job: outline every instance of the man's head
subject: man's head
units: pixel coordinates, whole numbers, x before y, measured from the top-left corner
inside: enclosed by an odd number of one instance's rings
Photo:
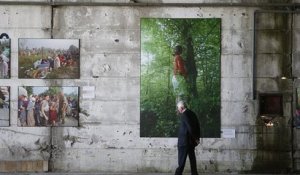
[[[25,99],[28,95],[27,90],[25,88],[21,87],[19,87],[19,91],[18,95],[20,100],[21,100]]]
[[[45,96],[44,94],[44,98],[47,102],[49,100],[50,96],[46,94]]]
[[[186,108],[186,105],[184,101],[178,101],[177,104],[177,110],[180,112],[178,113],[183,113]]]
[[[182,49],[183,51],[182,46],[178,45],[174,48],[174,53],[175,55],[179,55],[182,54]]]

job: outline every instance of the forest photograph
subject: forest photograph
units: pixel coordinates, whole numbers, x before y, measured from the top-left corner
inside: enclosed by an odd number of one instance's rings
[[[183,19],[165,18],[141,18],[141,78],[140,121],[140,137],[176,137],[180,120],[179,115],[176,110],[176,103],[181,100],[185,101],[188,108],[195,112],[200,122],[201,133],[201,137],[206,138],[220,138],[221,98],[221,19],[217,18],[203,19],[199,19],[187,18]]]

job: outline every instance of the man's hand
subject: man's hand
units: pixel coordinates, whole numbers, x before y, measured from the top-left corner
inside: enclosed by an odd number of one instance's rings
[[[200,139],[196,139],[195,141],[197,146],[198,144],[199,146],[200,140]]]

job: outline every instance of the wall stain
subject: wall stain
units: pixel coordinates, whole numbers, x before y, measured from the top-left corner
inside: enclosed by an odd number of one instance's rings
[[[282,81],[279,77],[274,85],[268,84],[264,82],[261,93],[270,93],[268,89],[278,89],[278,93],[283,93],[283,109],[284,113],[283,116],[277,116],[273,121],[273,127],[267,127],[262,119],[257,115],[255,128],[256,134],[256,144],[255,157],[252,165],[251,170],[242,172],[261,173],[288,173],[292,171],[291,142],[291,129],[287,121],[291,114],[289,106],[291,103],[291,98],[290,98],[293,87],[289,82]],[[257,35],[268,40],[270,44],[266,46],[263,46],[258,43],[256,49],[260,52],[267,54],[272,58],[272,54],[280,54],[282,58],[279,62],[278,69],[285,75],[291,76],[290,67],[290,60],[285,57],[289,50],[291,41],[289,36],[285,32],[291,29],[289,23],[290,19],[290,15],[283,13],[259,13],[256,19],[257,29]],[[257,66],[258,72],[261,66]],[[267,77],[271,80],[274,77]]]

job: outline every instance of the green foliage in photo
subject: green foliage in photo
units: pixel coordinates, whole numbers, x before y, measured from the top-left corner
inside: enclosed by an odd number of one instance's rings
[[[202,137],[209,137],[213,138],[220,137],[220,93],[221,63],[220,59],[221,51],[221,19],[161,19],[145,18],[141,20],[141,112],[141,122],[140,126],[141,133],[141,137],[175,137],[177,134],[179,119],[176,110],[176,101],[179,97],[174,90],[172,81],[174,62],[174,48],[178,45],[182,46],[183,50],[181,55],[185,64],[185,68],[188,72],[185,78],[187,93],[185,97],[188,107],[196,113],[200,121]]]

